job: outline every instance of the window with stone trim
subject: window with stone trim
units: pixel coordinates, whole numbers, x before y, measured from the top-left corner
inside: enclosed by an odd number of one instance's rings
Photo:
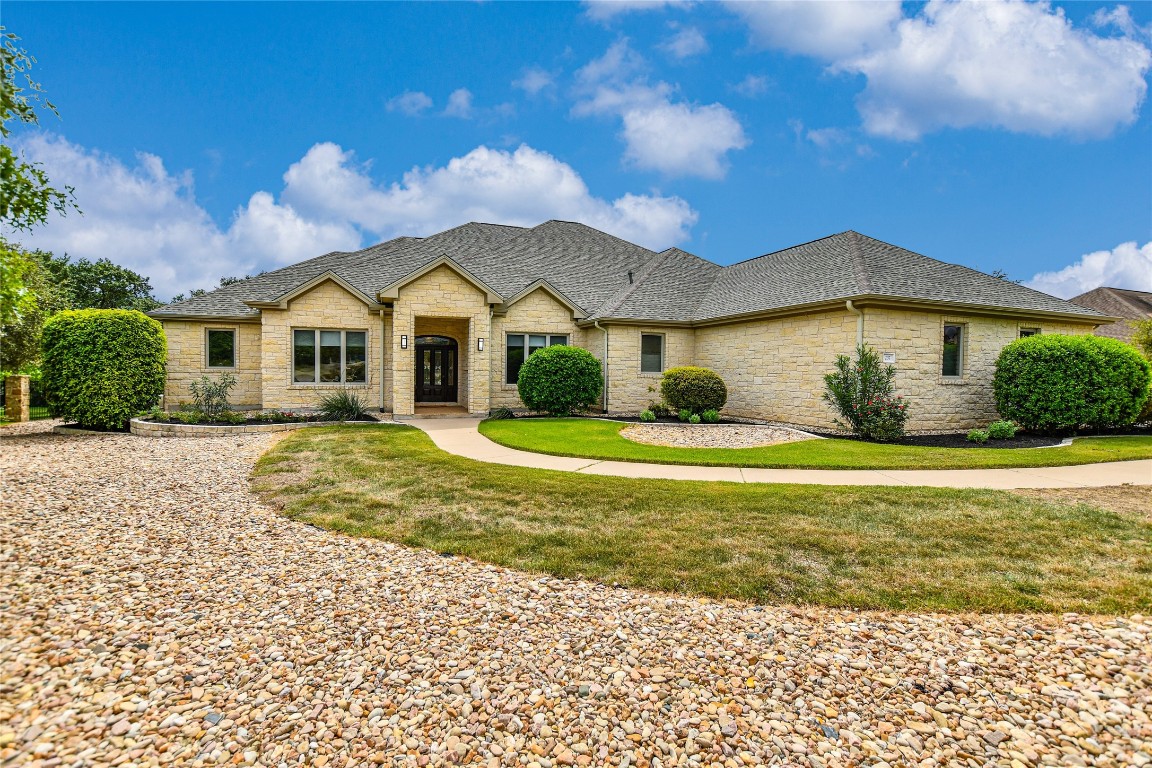
[[[524,362],[532,353],[549,346],[568,344],[568,336],[564,334],[538,334],[516,333],[507,335],[506,342],[506,384],[517,384],[520,370]]]
[[[366,348],[367,333],[363,331],[351,331],[328,329],[293,329],[293,383],[315,383],[326,384],[349,383],[366,383]]]
[[[236,368],[236,329],[207,329],[205,336],[205,352],[206,368]]]
[[[962,376],[963,368],[963,348],[964,326],[959,324],[944,324],[943,330],[942,376],[955,378]]]
[[[1019,338],[1025,338],[1030,337],[1036,335],[1040,335],[1041,329],[1037,327],[1031,327],[1025,328],[1023,327],[1019,329]]]
[[[641,334],[641,340],[640,361],[642,373],[662,373],[664,369],[664,336],[660,334]]]

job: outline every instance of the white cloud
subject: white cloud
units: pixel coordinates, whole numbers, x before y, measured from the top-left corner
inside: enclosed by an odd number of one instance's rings
[[[892,47],[872,52],[840,66],[867,75],[868,83],[858,103],[867,131],[899,139],[915,139],[923,133],[943,127],[996,126],[1010,131],[1043,135],[1066,134],[1084,138],[1106,136],[1118,127],[1134,122],[1146,91],[1145,75],[1152,64],[1152,53],[1141,43],[1129,38],[1105,38],[1073,27],[1059,8],[1053,10],[1047,3],[1001,2],[958,3],[932,0],[921,15],[898,24],[898,42]]]
[[[901,18],[901,3],[897,0],[877,0],[870,2],[855,0],[778,0],[774,2],[750,2],[741,0],[726,3],[727,7],[743,19],[748,26],[752,40],[757,45],[830,60],[837,60],[860,54],[872,48],[885,46],[892,36],[895,23]]]
[[[388,111],[398,111],[409,116],[418,116],[433,106],[433,100],[423,92],[414,92],[408,91],[392,99],[385,104]]]
[[[577,116],[614,115],[621,119],[626,162],[637,168],[657,171],[670,176],[696,176],[715,179],[724,177],[728,166],[727,153],[747,146],[748,142],[741,125],[734,113],[722,104],[699,105],[673,100],[676,88],[666,83],[649,84],[641,74],[646,69],[643,60],[622,40],[610,47],[604,56],[589,63],[577,73],[577,92],[581,97],[572,110]]]
[[[795,2],[729,3],[728,7],[748,24],[752,40],[760,45],[816,57],[828,63],[831,71],[863,74],[867,84],[857,103],[867,132],[902,140],[913,140],[928,132],[944,128],[990,127],[1045,136],[1064,134],[1079,138],[1103,137],[1135,121],[1147,90],[1145,78],[1152,64],[1152,53],[1142,39],[1149,33],[1137,27],[1124,6],[1095,13],[1090,23],[1117,29],[1121,36],[1107,37],[1073,26],[1062,10],[1042,1],[986,0],[979,2],[932,0],[905,19],[900,2]]]
[[[767,93],[772,84],[771,80],[765,76],[749,74],[740,82],[730,87],[735,92],[747,98],[755,98]]]
[[[709,50],[709,44],[704,35],[696,27],[682,27],[662,42],[660,47],[677,59],[685,59],[705,53]]]
[[[605,22],[625,13],[640,11],[662,10],[667,7],[674,6],[684,6],[689,4],[688,0],[585,0],[584,4],[587,15],[594,20]]]
[[[682,198],[627,194],[611,202],[592,195],[580,175],[570,166],[547,153],[523,145],[511,152],[481,146],[441,167],[417,167],[405,173],[400,181],[384,187],[375,185],[362,166],[356,166],[353,155],[333,143],[318,144],[286,172],[283,200],[320,219],[343,216],[366,231],[393,236],[400,234],[426,235],[472,220],[531,226],[552,218],[576,220],[646,246],[662,248],[685,239],[698,216]]]
[[[524,71],[522,77],[514,81],[513,86],[521,89],[531,96],[537,96],[543,91],[554,86],[554,78],[552,74],[538,67],[531,67]]]
[[[471,92],[463,87],[452,92],[449,97],[446,109],[444,111],[445,116],[469,119],[473,116],[473,96]]]
[[[658,250],[685,240],[698,214],[680,197],[626,194],[612,201],[593,196],[576,170],[552,156],[524,145],[511,152],[479,147],[441,167],[413,168],[396,183],[379,185],[369,176],[367,164],[356,163],[353,154],[332,143],[318,143],[286,171],[279,200],[269,191],[256,191],[223,228],[196,202],[191,173],[170,174],[157,156],[140,152],[133,164],[53,137],[39,135],[20,140],[16,148],[32,161],[41,163],[50,177],[74,184],[83,215],[52,216],[46,225],[19,239],[26,245],[93,260],[105,257],[150,277],[158,296],[165,297],[191,289],[213,287],[220,276],[244,274],[278,267],[335,250],[349,250],[401,234],[428,235],[472,219],[530,226],[552,218],[576,220]]]
[[[1135,240],[1118,245],[1114,249],[1098,251],[1084,255],[1074,263],[1058,271],[1038,273],[1025,284],[1037,290],[1064,298],[1069,298],[1099,287],[1105,286],[1152,292],[1152,240],[1140,247]]]

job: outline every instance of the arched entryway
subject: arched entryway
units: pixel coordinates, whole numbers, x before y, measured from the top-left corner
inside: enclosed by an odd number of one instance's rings
[[[415,385],[414,398],[417,403],[458,403],[458,343],[448,336],[424,335],[415,338]]]

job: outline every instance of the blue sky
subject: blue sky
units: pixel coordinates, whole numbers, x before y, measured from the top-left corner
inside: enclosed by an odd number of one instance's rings
[[[253,3],[5,3],[4,23],[39,61],[34,73],[62,114],[16,136],[17,147],[60,182],[73,184],[84,215],[54,220],[22,241],[79,257],[108,257],[150,275],[159,296],[214,285],[218,277],[283,266],[334,249],[348,250],[402,234],[429,234],[471,219],[530,225],[551,218],[577,219],[658,250],[674,245],[725,264],[848,229],[985,271],[1000,269],[1060,296],[1107,284],[1152,290],[1152,122],[1145,98],[1152,57],[1152,4],[989,2],[977,3]]]

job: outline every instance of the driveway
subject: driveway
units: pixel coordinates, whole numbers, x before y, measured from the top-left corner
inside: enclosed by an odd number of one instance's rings
[[[915,615],[711,602],[527,574],[378,541],[352,538],[287,521],[247,492],[251,463],[280,436],[184,439],[49,435],[39,423],[0,429],[0,762],[45,766],[250,764],[279,765],[758,765],[1144,765],[1152,754],[1152,618]]]

